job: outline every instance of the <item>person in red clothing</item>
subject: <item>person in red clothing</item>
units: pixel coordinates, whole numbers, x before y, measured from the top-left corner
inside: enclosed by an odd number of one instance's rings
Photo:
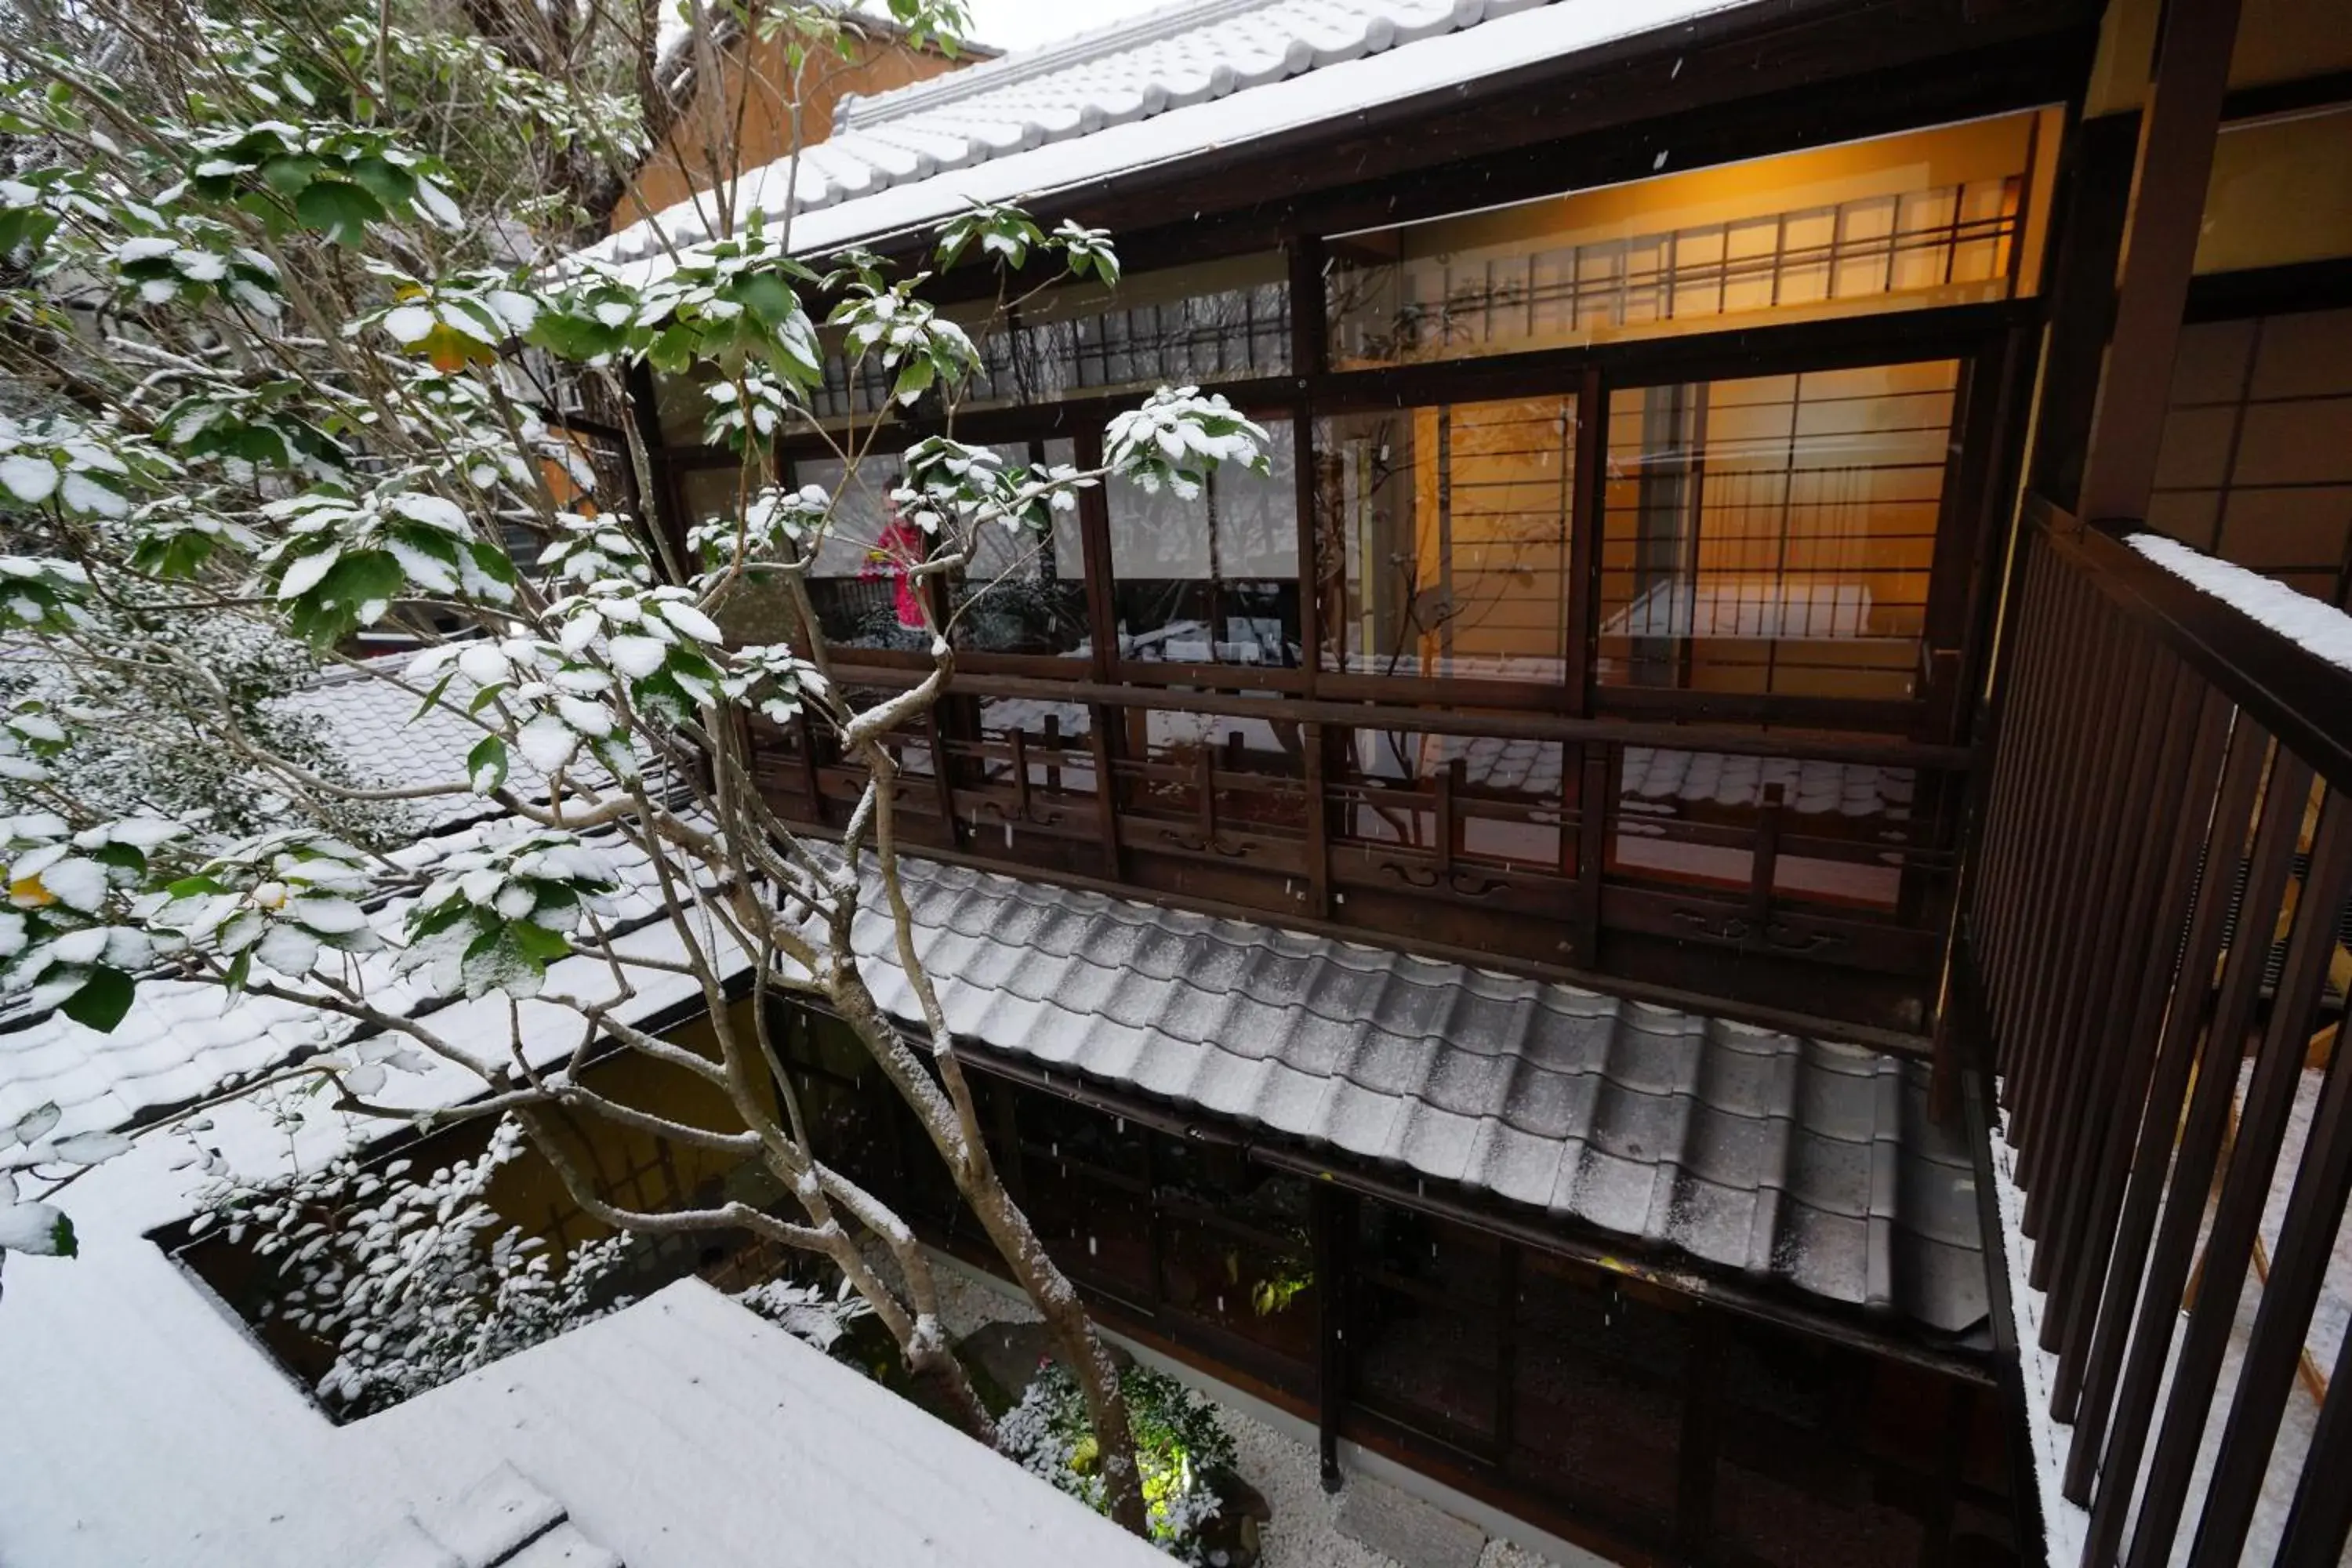
[[[868,580],[886,577],[895,581],[895,610],[901,627],[921,630],[928,624],[917,593],[912,571],[927,555],[926,535],[895,510],[878,537],[859,576]]]

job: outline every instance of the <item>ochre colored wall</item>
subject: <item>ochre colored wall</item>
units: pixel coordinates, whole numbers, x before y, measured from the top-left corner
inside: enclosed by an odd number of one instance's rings
[[[765,42],[751,41],[724,52],[719,88],[698,92],[694,106],[645,165],[611,216],[615,232],[710,187],[713,182],[713,146],[739,148],[729,173],[757,169],[791,153],[794,141],[784,39],[781,37]],[[888,36],[853,40],[845,56],[830,48],[811,50],[802,72],[798,95],[803,145],[830,137],[836,103],[846,95],[872,96],[953,69],[982,58],[967,52],[952,59],[931,47],[917,48]]]
[[[2218,138],[2195,266],[2201,274],[2352,256],[2352,110],[2340,110],[2226,125]]]
[[[2242,0],[2229,81],[2235,88],[2302,79],[2352,68],[2352,26],[2347,26],[2342,0]],[[2144,96],[2162,0],[2111,0],[2104,17],[2098,50],[2085,96],[2084,114],[2090,118],[2137,109]]]

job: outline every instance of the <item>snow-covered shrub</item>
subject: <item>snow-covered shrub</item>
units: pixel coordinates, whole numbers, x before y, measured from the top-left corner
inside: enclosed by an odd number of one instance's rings
[[[856,1321],[873,1313],[872,1305],[856,1293],[845,1275],[829,1294],[822,1284],[803,1284],[785,1279],[771,1279],[736,1293],[735,1300],[820,1351],[830,1353]]]
[[[280,1262],[281,1289],[257,1314],[297,1329],[332,1348],[336,1360],[316,1386],[320,1396],[343,1414],[356,1415],[385,1408],[625,1305],[605,1288],[627,1256],[629,1237],[617,1236],[582,1244],[559,1259],[543,1242],[505,1223],[485,1198],[492,1179],[523,1147],[523,1131],[511,1117],[500,1121],[484,1154],[412,1179],[407,1161],[394,1161],[378,1173],[347,1158],[297,1178],[256,1186],[223,1182],[211,1189],[199,1226],[217,1217],[234,1245],[254,1233],[253,1251]]]
[[[1196,1568],[1206,1561],[1199,1537],[1222,1507],[1213,1482],[1235,1464],[1235,1447],[1214,1404],[1165,1373],[1133,1365],[1121,1373],[1121,1384],[1133,1429],[1153,1542],[1171,1556]],[[1056,1362],[1045,1365],[1017,1404],[998,1424],[999,1448],[1005,1456],[1102,1513],[1109,1508],[1082,1393],[1068,1371]]]

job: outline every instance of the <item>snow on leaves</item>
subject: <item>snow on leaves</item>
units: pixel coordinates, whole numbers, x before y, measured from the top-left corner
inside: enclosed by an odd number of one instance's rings
[[[498,359],[500,344],[529,331],[539,312],[538,301],[504,274],[480,269],[427,286],[392,272],[395,302],[361,316],[347,331],[374,326],[405,352],[420,355],[445,374],[472,364],[490,364]]]
[[[470,786],[484,795],[504,784],[509,770],[509,739],[520,745],[530,765],[549,773],[565,766],[583,742],[616,777],[634,777],[636,763],[628,750],[619,711],[610,700],[615,683],[607,670],[555,642],[514,636],[447,645],[418,655],[407,667],[406,679],[432,684],[418,714],[446,700],[453,683],[462,677],[476,689],[465,708],[488,728],[467,759]]]
[[[892,375],[892,400],[908,405],[936,384],[961,384],[980,365],[977,348],[961,327],[944,318],[914,292],[927,274],[890,284],[862,277],[846,284],[847,297],[828,314],[827,324],[841,329],[855,358],[875,354],[884,371]]]
[[[616,514],[586,515],[566,511],[552,519],[557,535],[544,547],[536,563],[555,578],[588,584],[609,579],[623,579],[650,587],[655,575],[651,561],[634,533],[630,518]]]
[[[697,709],[717,707],[720,701],[719,670],[711,655],[724,640],[719,627],[697,605],[693,593],[676,586],[646,587],[625,581],[607,580],[551,607],[551,616],[560,621],[559,646],[572,657],[599,646],[613,668],[627,680],[630,700],[638,711],[677,724],[691,720]]]
[[[120,241],[103,255],[103,263],[115,279],[117,296],[131,306],[152,307],[177,303],[197,305],[211,298],[269,321],[279,317],[283,308],[278,268],[265,254],[239,242],[234,230],[217,221],[192,213],[160,214],[152,229]]]
[[[114,1131],[86,1131],[59,1137],[53,1135],[62,1118],[58,1105],[48,1102],[25,1114],[10,1125],[0,1125],[0,1256],[11,1251],[40,1256],[74,1256],[79,1246],[68,1216],[52,1204],[21,1197],[20,1175],[47,1169],[60,1175],[118,1157],[132,1147],[130,1138]]]
[[[803,698],[820,695],[827,689],[823,676],[813,664],[794,654],[788,645],[778,643],[746,647],[733,652],[730,669],[721,679],[721,689],[731,701],[748,706],[779,724],[789,722],[803,710]]]
[[[1165,488],[1187,501],[1198,497],[1209,469],[1232,462],[1263,475],[1270,470],[1264,448],[1268,437],[1265,429],[1237,412],[1221,395],[1202,395],[1196,387],[1157,389],[1140,407],[1117,415],[1106,428],[1104,453],[1106,467],[1153,494]]]
[[[1016,270],[1024,265],[1031,248],[1044,243],[1044,234],[1025,212],[1007,205],[974,202],[970,208],[939,226],[934,251],[936,262],[943,269],[953,265],[966,249],[976,247],[982,255]]]
[[[705,389],[705,395],[713,406],[705,425],[705,440],[715,446],[724,446],[740,452],[754,436],[764,440],[773,437],[782,429],[795,403],[793,389],[783,380],[756,369],[746,369],[738,381],[718,380]]]
[[[37,812],[0,818],[0,853],[8,856],[5,905],[0,908],[0,995],[24,995],[34,1008],[57,1007],[71,1019],[104,1033],[118,1025],[132,1000],[135,973],[152,962],[156,949],[134,900],[148,878],[151,853],[185,835],[183,824],[142,816],[75,830],[58,815]]]
[[[440,165],[401,146],[393,132],[344,123],[298,126],[280,120],[194,134],[190,140],[189,189],[206,201],[235,205],[257,216],[275,234],[299,227],[318,232],[337,245],[356,248],[364,240],[367,226],[398,217],[418,219],[453,231],[462,225],[459,213],[442,184]]]
[[[927,534],[961,541],[979,527],[994,522],[1013,531],[1042,531],[1050,526],[1053,512],[1075,510],[1078,490],[1096,482],[1067,465],[1037,468],[1003,468],[994,450],[933,436],[919,442],[904,455],[904,481],[890,496],[901,517]]]
[[[550,294],[530,340],[564,358],[593,362],[625,357],[645,359],[656,369],[676,374],[709,362],[730,378],[754,363],[782,383],[804,391],[822,381],[822,357],[814,329],[795,289],[814,276],[782,251],[782,241],[756,222],[741,235],[689,247],[680,253],[673,271],[635,291],[609,275],[589,269]]]
[[[740,519],[712,516],[689,530],[688,546],[707,568],[696,584],[705,590],[751,564],[789,561],[823,530],[834,509],[834,496],[821,487],[811,485],[793,490],[772,486],[761,489],[743,510]]]
[[[520,1127],[509,1118],[499,1122],[484,1154],[412,1178],[408,1161],[394,1160],[379,1171],[347,1157],[293,1179],[256,1185],[224,1177],[206,1191],[203,1220],[223,1224],[235,1242],[254,1232],[254,1251],[278,1264],[285,1288],[263,1312],[325,1342],[337,1357],[318,1385],[320,1394],[352,1415],[386,1407],[622,1306],[605,1287],[629,1253],[626,1236],[583,1243],[561,1257],[501,1219],[487,1197],[493,1179],[524,1148]]]
[[[331,643],[383,617],[396,599],[430,597],[503,605],[513,602],[515,572],[501,547],[479,537],[463,510],[446,498],[428,491],[398,488],[396,481],[358,496],[327,487],[267,504],[263,513],[285,531],[260,557],[266,579],[297,635],[316,644]]]
[[[0,716],[0,780],[16,784],[38,784],[50,776],[47,763],[62,752],[68,743],[68,732],[38,698],[22,699]]]
[[[90,624],[89,615],[79,602],[89,586],[88,572],[77,563],[20,556],[0,556],[0,629],[17,629],[38,632],[68,630]]]
[[[478,997],[494,990],[518,999],[538,994],[549,963],[572,951],[566,934],[577,931],[584,915],[611,916],[621,879],[610,861],[569,833],[541,829],[498,847],[450,855],[406,916],[408,947],[395,964],[400,973],[422,971],[436,992]]]
[[[169,472],[169,465],[141,443],[110,427],[64,421],[21,422],[0,416],[0,487],[8,500],[24,507],[52,506],[67,517],[111,520],[129,516],[139,493]]]
[[[829,1294],[823,1285],[777,1279],[749,1287],[734,1295],[737,1301],[820,1351],[829,1352],[853,1323],[873,1313],[872,1305],[854,1293],[850,1280],[845,1276]]]
[[[256,967],[294,982],[310,975],[326,951],[356,956],[379,951],[385,945],[360,901],[374,888],[377,878],[363,852],[319,832],[294,829],[246,841],[203,864],[194,874],[169,884],[152,903],[151,925],[171,951],[197,954],[221,964],[224,984],[235,991],[248,983]]]

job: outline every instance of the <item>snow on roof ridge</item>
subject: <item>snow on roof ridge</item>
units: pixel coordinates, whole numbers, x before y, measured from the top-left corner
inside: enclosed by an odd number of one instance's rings
[[[1281,0],[1190,0],[1186,3],[1118,20],[1054,41],[873,95],[845,94],[835,103],[834,132],[869,128],[1147,44],[1162,41],[1210,23],[1271,7]],[[1477,0],[1456,0],[1457,12]]]
[[[1340,121],[1350,116],[1577,56],[1627,38],[1686,30],[1702,17],[1763,7],[1760,0],[1200,0],[1173,14],[1011,59],[1017,77],[994,65],[940,78],[874,103],[872,127],[854,110],[848,130],[756,171],[747,171],[728,210],[702,192],[583,248],[572,259],[640,281],[667,273],[672,252],[739,229],[757,213],[779,218],[790,200],[794,250],[806,256],[925,231],[976,202],[1033,202],[1071,188]],[[917,158],[898,144],[906,132],[932,132],[947,147]],[[786,170],[796,175],[790,194],[773,188]]]

